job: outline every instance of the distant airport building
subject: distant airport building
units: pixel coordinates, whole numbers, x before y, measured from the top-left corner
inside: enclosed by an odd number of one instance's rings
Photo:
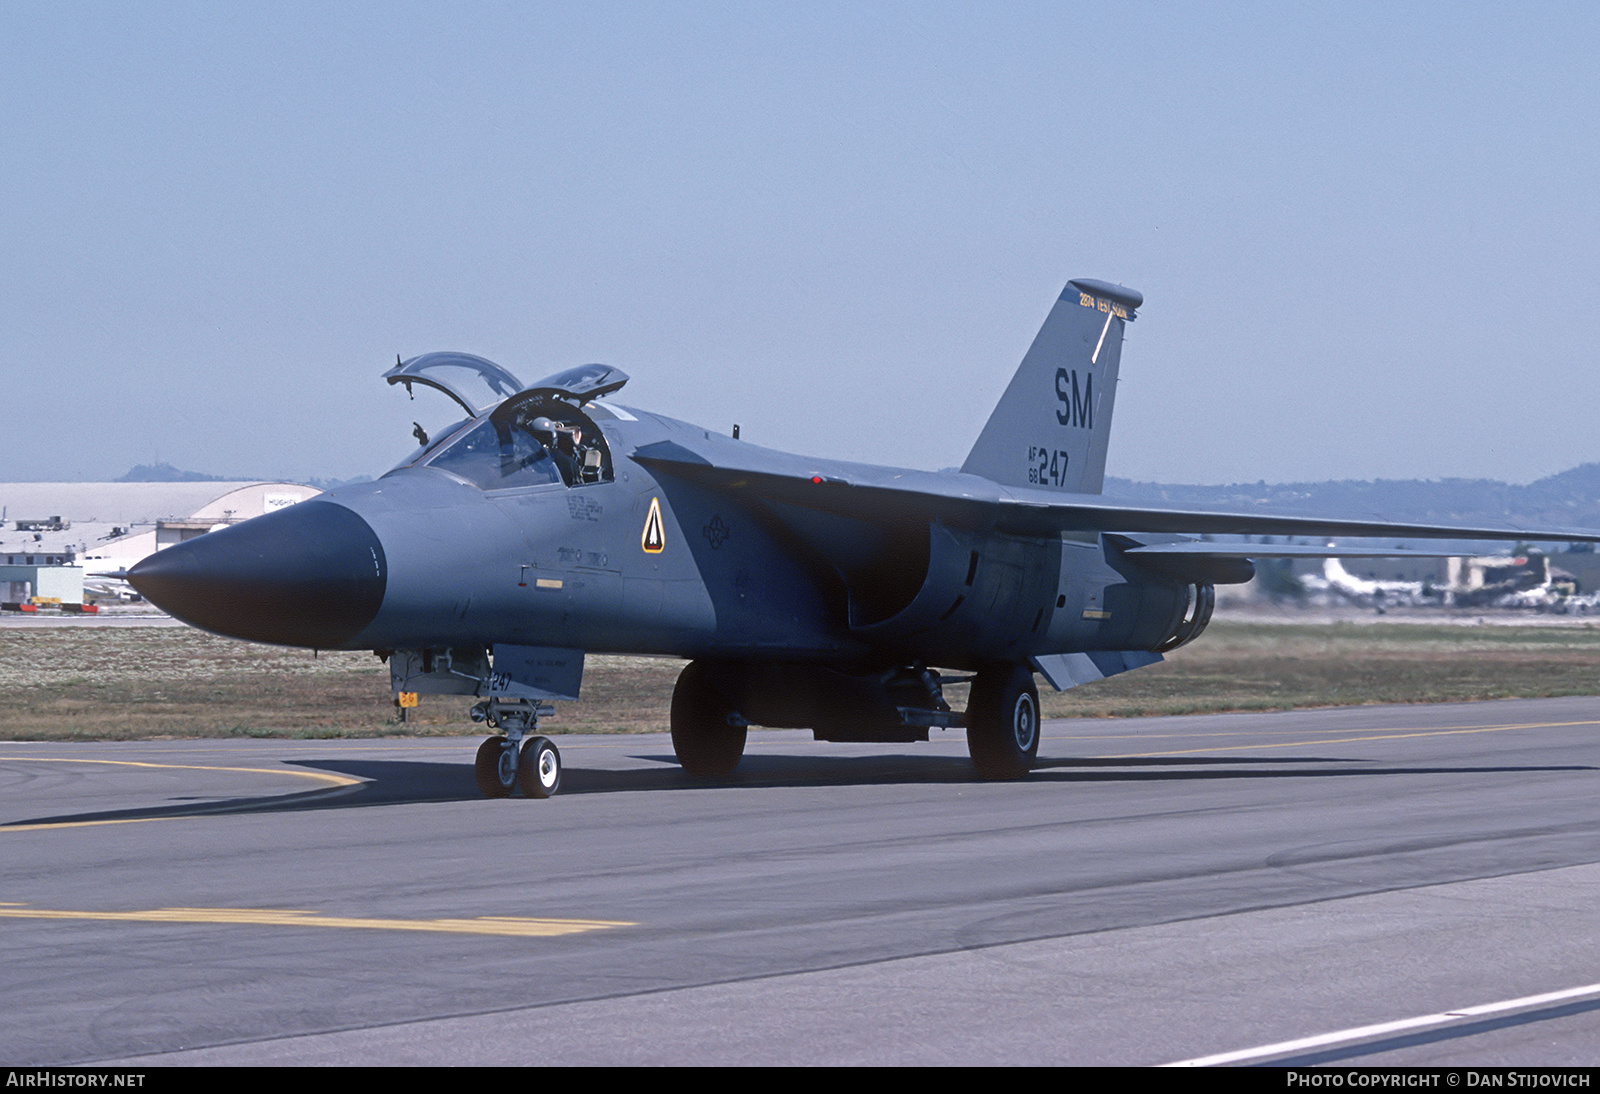
[[[322,492],[315,487],[285,482],[210,482],[166,483],[0,483],[0,602],[13,610],[59,605],[69,609],[83,605],[86,596],[127,597],[132,591],[115,576],[157,550],[215,529],[297,503]]]
[[[1478,610],[1486,608],[1524,609],[1571,614],[1600,613],[1600,553],[1578,547],[1551,554],[1533,548],[1505,554],[1481,554],[1472,549],[1481,545],[1462,542],[1462,553],[1435,558],[1261,560],[1257,565],[1257,577],[1249,585],[1229,589],[1226,604],[1241,605],[1263,599],[1326,606],[1345,604],[1376,608],[1429,606]]]

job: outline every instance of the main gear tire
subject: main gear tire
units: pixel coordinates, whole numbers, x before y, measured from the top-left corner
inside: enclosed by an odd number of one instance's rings
[[[1040,734],[1039,699],[1032,672],[1025,665],[1003,664],[981,668],[972,685],[966,716],[969,754],[979,777],[985,780],[1016,780],[1026,776],[1036,761]]]
[[[732,773],[740,762],[746,744],[747,730],[736,709],[716,684],[713,670],[703,662],[696,661],[689,664],[680,675],[673,694],[670,717],[671,737],[677,759],[685,771],[692,776],[709,778],[724,777]]]

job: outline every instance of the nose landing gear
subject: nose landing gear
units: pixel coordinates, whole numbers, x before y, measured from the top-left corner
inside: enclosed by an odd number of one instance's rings
[[[507,798],[518,786],[527,798],[544,799],[555,795],[561,786],[561,761],[559,751],[547,737],[528,734],[537,729],[539,706],[525,700],[492,699],[479,704],[470,711],[473,719],[503,730],[502,734],[489,737],[479,746],[475,762],[475,780],[480,791],[488,798]]]

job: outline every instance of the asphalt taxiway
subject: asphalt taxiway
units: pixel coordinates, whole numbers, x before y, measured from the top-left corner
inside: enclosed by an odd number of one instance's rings
[[[1254,1057],[1278,1062],[1592,1064],[1600,1057],[1600,990],[1540,1002],[1545,993],[1600,984],[1594,925],[1600,868],[1600,698],[1047,723],[1038,769],[1020,784],[972,783],[959,730],[920,746],[816,745],[803,732],[757,731],[736,778],[703,784],[683,776],[662,736],[556,737],[566,763],[564,793],[548,801],[479,799],[470,775],[474,738],[0,745],[0,1063],[1167,1063],[1283,1044],[1375,1025],[1384,1028]],[[1477,1016],[1419,1019],[1504,1000],[1530,1000]]]

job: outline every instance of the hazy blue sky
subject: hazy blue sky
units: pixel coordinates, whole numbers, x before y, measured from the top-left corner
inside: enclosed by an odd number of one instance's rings
[[[1600,324],[1600,12],[1596,4],[474,4],[0,3],[0,321],[7,416],[0,479],[106,478],[153,459],[220,474],[342,477],[378,473],[411,448],[410,422],[446,416],[377,380],[396,355],[460,348],[496,359],[527,380],[586,360],[613,363],[634,376],[620,400],[790,450],[928,468],[959,464],[1066,278],[1086,275],[1131,284],[1148,298],[1125,347],[1109,473],[1182,482],[1461,475],[1525,481],[1600,457],[1594,362]]]

